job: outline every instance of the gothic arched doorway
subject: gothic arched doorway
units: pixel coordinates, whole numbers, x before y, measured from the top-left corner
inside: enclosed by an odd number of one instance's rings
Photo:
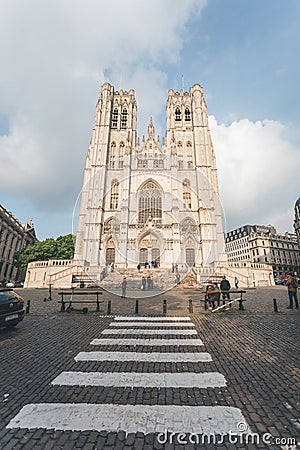
[[[194,266],[195,262],[195,252],[194,248],[186,248],[186,264],[190,267]]]
[[[106,252],[106,263],[110,265],[115,263],[115,247],[114,243],[112,239],[109,239],[108,243],[107,241]]]

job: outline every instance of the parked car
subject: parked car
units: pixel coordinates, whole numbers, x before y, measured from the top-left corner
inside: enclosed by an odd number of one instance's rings
[[[15,287],[15,283],[11,281],[10,281],[6,283],[6,287],[9,288],[14,288]]]
[[[275,277],[277,278],[274,278],[275,285],[284,285],[284,281],[279,278]]]
[[[0,327],[11,327],[16,326],[19,322],[23,320],[25,312],[24,299],[11,289],[9,288],[0,288]]]

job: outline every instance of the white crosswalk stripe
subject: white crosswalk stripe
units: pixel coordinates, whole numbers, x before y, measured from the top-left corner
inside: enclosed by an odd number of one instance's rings
[[[140,321],[132,322],[134,321],[128,322],[121,322],[116,321],[118,322],[111,322],[108,327],[120,327],[118,328],[125,327],[165,327],[182,328],[193,328],[196,326],[192,323],[184,322],[177,323],[179,324],[173,322],[167,323],[169,322],[152,322]]]
[[[101,332],[101,334],[113,334],[126,335],[130,334],[135,335],[196,335],[198,331],[194,330],[184,330],[182,329],[178,330],[162,329],[156,330],[152,330],[136,329],[129,328],[125,329],[106,329]]]
[[[212,359],[209,353],[202,352],[198,353],[188,353],[184,352],[176,353],[175,352],[169,353],[163,353],[150,351],[148,352],[122,352],[118,351],[110,352],[93,351],[91,352],[80,352],[74,359],[77,361],[122,361],[159,362],[179,362],[183,363],[188,362],[211,362]]]
[[[145,434],[154,432],[163,433],[167,430],[174,433],[217,434],[225,434],[230,431],[238,433],[237,424],[246,422],[239,409],[233,407],[219,406],[188,406],[166,405],[122,405],[106,404],[42,403],[40,404],[30,404],[23,407],[16,417],[10,421],[7,428],[45,428],[59,430],[73,430],[80,431],[93,430],[100,431],[105,430],[113,432],[124,430],[128,433],[141,432]]]
[[[213,372],[193,373],[189,372],[179,373],[162,373],[108,372],[82,372],[77,371],[73,372],[63,372],[52,381],[52,385],[65,385],[88,386],[105,386],[134,387],[179,388],[177,387],[190,388],[195,388],[222,387],[226,386],[226,381],[223,375],[217,372]]]
[[[159,317],[143,316],[145,317],[139,316],[140,317],[132,316],[115,316],[114,320],[117,321],[136,321],[157,322],[189,322],[191,321],[190,317]]]
[[[202,339],[177,339],[173,338],[169,339],[153,339],[149,337],[148,339],[139,338],[137,339],[131,338],[123,339],[121,338],[95,339],[91,341],[91,345],[104,346],[110,345],[141,346],[179,346],[183,345],[190,346],[202,346],[203,344]]]

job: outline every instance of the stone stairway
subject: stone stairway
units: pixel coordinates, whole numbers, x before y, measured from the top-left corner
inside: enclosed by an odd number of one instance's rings
[[[147,297],[157,295],[173,288],[176,284],[175,278],[177,274],[172,272],[170,269],[165,269],[157,268],[155,269],[143,269],[139,274],[136,269],[119,269],[113,272],[109,272],[105,278],[101,281],[100,286],[104,289],[117,295],[121,295],[121,285],[124,277],[126,277],[127,283],[127,297]],[[193,274],[187,272],[185,267],[179,271],[181,286],[184,287],[195,287],[196,283],[196,280]],[[149,274],[153,282],[153,288],[149,290],[147,282],[145,291],[141,290],[142,277],[148,278]]]
[[[145,269],[139,274],[136,269],[117,269],[119,271],[109,272],[105,278],[101,281],[100,286],[104,289],[117,295],[121,295],[121,285],[124,277],[126,277],[127,283],[127,296],[134,297],[145,297],[157,295],[170,289],[175,285],[175,276],[170,271],[163,269]],[[146,289],[144,292],[141,288],[142,282],[142,277],[148,278],[146,277],[150,276],[153,282],[153,289],[148,289],[148,283],[146,283]]]

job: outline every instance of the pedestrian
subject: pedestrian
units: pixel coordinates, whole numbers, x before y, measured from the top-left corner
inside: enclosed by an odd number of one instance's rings
[[[175,270],[175,266],[173,262],[172,264],[172,272],[173,274]]]
[[[121,288],[122,286],[122,293],[121,297],[123,298],[127,297],[126,296],[127,282],[126,277],[124,277],[122,283]]]
[[[288,289],[289,303],[288,309],[293,309],[293,301],[294,299],[296,309],[299,309],[299,307],[297,295],[298,284],[297,279],[295,276],[290,273],[288,275],[286,284]]]
[[[145,291],[146,289],[146,279],[143,275],[142,280],[141,289]]]
[[[206,288],[205,301],[207,302],[208,300],[209,306],[212,309],[216,308],[215,307],[215,302],[217,302],[217,306],[221,305],[220,304],[220,292],[218,288],[217,284],[213,283],[209,283]]]
[[[235,283],[235,288],[238,289],[239,281],[237,277],[236,276],[234,281]]]
[[[175,279],[175,284],[178,285],[180,284],[180,274],[176,274]]]
[[[141,271],[141,266],[139,263],[137,266],[138,273],[142,272]]]
[[[146,270],[148,267],[148,261],[146,260],[144,265]]]
[[[178,273],[178,263],[177,265],[176,263],[175,268],[176,273]]]
[[[222,294],[223,304],[224,306],[225,304],[225,299],[226,299],[230,300],[230,296],[229,291],[231,287],[230,283],[226,278],[226,276],[223,276],[220,285],[220,289]],[[231,303],[229,306],[231,307]]]
[[[152,287],[152,280],[150,275],[148,275],[147,280],[147,285],[149,291]]]

